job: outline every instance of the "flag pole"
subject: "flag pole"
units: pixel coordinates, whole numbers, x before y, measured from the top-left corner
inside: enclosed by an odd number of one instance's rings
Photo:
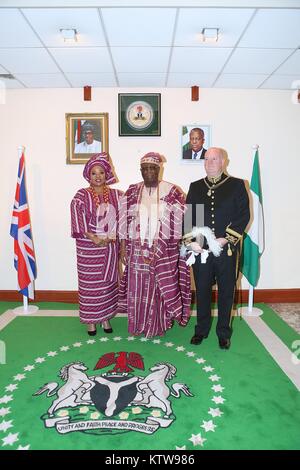
[[[24,295],[23,296],[23,306],[18,307],[14,309],[13,310],[14,313],[20,315],[25,315],[32,314],[38,311],[40,307],[33,305],[28,306],[28,297]],[[19,146],[18,149],[18,159],[20,162],[20,159],[22,155],[25,151],[25,146]],[[33,286],[33,281],[32,283],[32,288]]]
[[[13,311],[15,314],[22,315],[27,315],[36,313],[39,309],[39,307],[35,305],[28,305],[28,297],[23,295],[23,305],[19,307],[14,308]]]
[[[249,285],[248,302],[248,310],[249,314],[251,314],[253,309],[253,303],[254,289],[252,285],[250,283]]]
[[[23,295],[23,314],[28,313],[28,297]],[[23,146],[19,146],[18,149],[18,159],[20,160],[22,154],[25,150],[25,147]]]
[[[244,307],[240,307],[237,312],[242,316],[246,316],[257,317],[261,315],[262,315],[263,311],[257,307],[253,307],[254,291],[254,286],[249,283],[248,298],[248,306]],[[253,144],[252,148],[254,152],[258,151],[259,147],[259,145],[257,144]]]
[[[28,312],[28,300],[27,296],[24,296],[23,294],[23,305],[24,313],[27,312]]]
[[[241,316],[253,317],[257,317],[263,314],[263,310],[256,307],[253,307],[254,287],[250,284],[249,283],[248,300],[248,306],[242,307],[239,308],[238,311]]]

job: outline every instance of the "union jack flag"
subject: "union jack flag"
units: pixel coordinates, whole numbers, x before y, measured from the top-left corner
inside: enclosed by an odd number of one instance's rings
[[[18,283],[18,289],[22,295],[33,299],[34,295],[33,282],[36,277],[36,267],[34,251],[32,240],[29,211],[27,201],[25,181],[25,164],[24,153],[22,153],[19,163],[18,175],[12,219],[10,234],[14,239],[14,266],[17,271]]]

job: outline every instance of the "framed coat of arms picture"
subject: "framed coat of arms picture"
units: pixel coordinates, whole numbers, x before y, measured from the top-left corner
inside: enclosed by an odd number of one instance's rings
[[[147,94],[139,93],[119,93],[119,136],[161,136],[161,95],[157,93],[151,93]]]

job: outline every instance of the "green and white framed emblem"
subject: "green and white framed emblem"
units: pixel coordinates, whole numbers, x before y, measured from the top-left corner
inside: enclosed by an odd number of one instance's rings
[[[134,94],[126,93],[121,93],[119,96],[119,136],[161,136],[161,95],[156,93],[145,94],[133,93]]]

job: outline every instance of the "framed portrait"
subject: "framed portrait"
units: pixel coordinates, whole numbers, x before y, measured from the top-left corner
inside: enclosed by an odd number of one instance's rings
[[[157,93],[150,93],[146,94],[140,93],[120,93],[118,97],[119,117],[119,136],[161,136],[161,95]]]
[[[181,127],[181,161],[184,163],[199,163],[204,161],[205,152],[211,145],[211,126],[206,124],[188,124]]]
[[[88,114],[80,113],[82,114],[66,114],[66,141],[67,163],[70,164],[79,164],[86,163],[93,153],[108,152],[108,113]]]

